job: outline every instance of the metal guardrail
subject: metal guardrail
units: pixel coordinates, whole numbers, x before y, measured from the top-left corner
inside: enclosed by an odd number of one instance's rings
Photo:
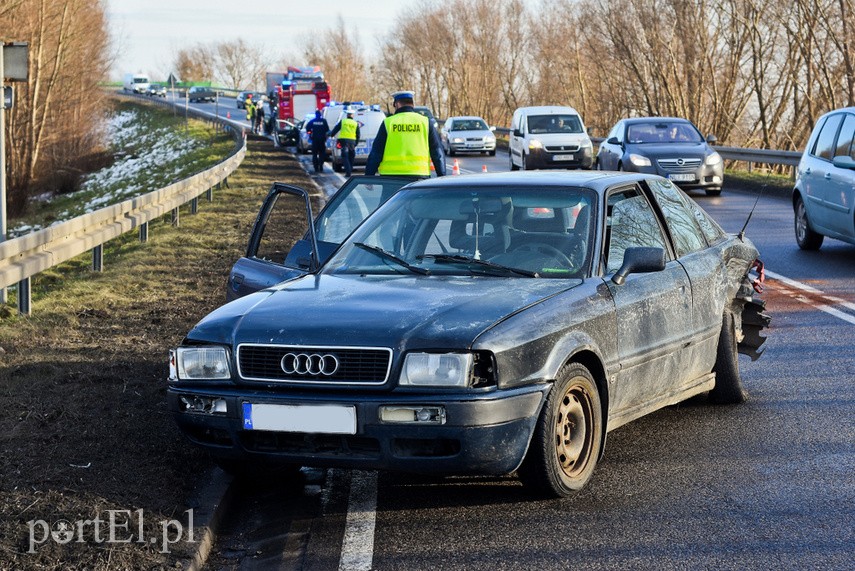
[[[794,167],[798,165],[802,155],[802,151],[785,151],[762,149],[722,146],[712,146],[721,155],[723,159],[747,163],[747,170],[751,173],[753,164],[761,164],[791,166]],[[495,132],[506,137],[510,135],[511,130],[508,128],[497,127]],[[592,141],[597,145],[603,142],[606,138],[598,137],[591,137]]]
[[[191,202],[191,213],[196,213],[198,197],[204,193],[212,201],[214,187],[227,182],[227,177],[238,168],[246,154],[246,138],[243,124],[223,119],[217,121],[231,128],[236,146],[226,159],[214,166],[185,179],[149,193],[4,242],[0,242],[0,289],[17,284],[18,311],[23,314],[30,314],[30,277],[89,250],[93,250],[93,270],[103,270],[103,243],[135,229],[139,229],[140,241],[148,241],[148,223],[171,211],[173,224],[178,225],[178,207]],[[211,119],[210,114],[190,109],[188,113],[202,119]],[[151,101],[150,97],[127,95],[139,99]],[[159,104],[170,104],[160,99]]]

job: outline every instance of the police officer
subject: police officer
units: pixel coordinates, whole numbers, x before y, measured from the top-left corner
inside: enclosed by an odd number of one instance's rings
[[[320,110],[316,110],[314,119],[309,122],[306,127],[307,133],[311,140],[313,163],[316,173],[323,173],[323,166],[326,159],[326,142],[330,129],[326,119],[323,118]]]
[[[348,108],[346,112],[346,117],[342,119],[338,123],[329,134],[331,138],[338,134],[338,141],[340,144],[342,159],[346,177],[350,177],[352,173],[352,169],[355,159],[355,146],[360,137],[360,130],[358,122],[354,118],[355,112],[352,108]]]
[[[365,171],[365,175],[399,175],[425,177],[430,177],[429,161],[433,162],[437,177],[446,175],[444,157],[439,136],[429,119],[414,111],[414,93],[410,91],[400,91],[393,94],[394,114],[386,118],[379,129],[368,158]]]

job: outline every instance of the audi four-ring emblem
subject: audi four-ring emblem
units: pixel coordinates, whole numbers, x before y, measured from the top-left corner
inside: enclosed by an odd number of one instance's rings
[[[339,367],[339,361],[334,355],[330,354],[287,353],[282,358],[280,362],[281,369],[287,374],[307,375],[318,376],[316,375],[330,376],[334,375]]]

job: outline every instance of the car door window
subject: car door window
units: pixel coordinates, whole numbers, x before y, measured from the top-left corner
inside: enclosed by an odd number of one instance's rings
[[[830,161],[833,158],[835,149],[834,144],[835,138],[842,119],[841,114],[837,114],[828,117],[817,139],[813,154],[818,157],[826,159]]]
[[[607,205],[606,237],[606,273],[613,273],[622,266],[625,250],[630,247],[654,247],[663,248],[668,253],[667,243],[655,214],[647,199],[637,187],[633,187],[610,194]]]
[[[703,249],[707,246],[706,241],[701,232],[694,215],[687,207],[679,192],[670,181],[665,180],[649,179],[648,185],[661,209],[666,221],[672,238],[675,251],[678,257]]]
[[[838,137],[834,156],[846,156],[855,159],[855,145],[853,145],[853,138],[855,138],[855,115],[847,114],[844,120]]]
[[[316,223],[317,238],[321,241],[340,243],[371,213],[388,197],[388,193],[384,193],[385,185],[377,184],[357,184],[347,195],[331,204],[319,217]]]

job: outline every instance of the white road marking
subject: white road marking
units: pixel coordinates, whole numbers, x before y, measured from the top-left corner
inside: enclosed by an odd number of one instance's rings
[[[370,571],[373,563],[374,536],[376,517],[377,495],[377,471],[363,471],[353,470],[351,477],[351,485],[348,509],[339,567],[339,571]]]
[[[797,300],[808,305],[851,324],[855,325],[855,317],[834,307],[835,304],[848,309],[855,311],[855,304],[842,299],[826,295],[824,292],[806,284],[797,281],[768,270],[765,271],[766,276],[787,285],[792,288],[817,296],[831,303],[827,305],[811,299],[785,288],[780,288],[782,292],[793,297]]]

